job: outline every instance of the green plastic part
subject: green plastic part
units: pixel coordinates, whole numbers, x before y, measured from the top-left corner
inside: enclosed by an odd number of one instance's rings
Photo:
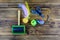
[[[15,35],[19,35],[26,34],[26,30],[25,25],[18,25],[20,26],[16,25],[12,25],[12,34]],[[23,32],[14,32],[14,28],[23,28]]]
[[[33,19],[31,22],[32,27],[33,26],[36,26],[37,24],[36,20]]]

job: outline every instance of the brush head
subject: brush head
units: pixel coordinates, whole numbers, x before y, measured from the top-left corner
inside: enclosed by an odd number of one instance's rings
[[[12,31],[13,35],[19,35],[26,34],[26,30],[25,25],[12,25]]]

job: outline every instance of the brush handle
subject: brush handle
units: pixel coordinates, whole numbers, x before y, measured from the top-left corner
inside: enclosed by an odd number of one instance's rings
[[[20,25],[20,10],[18,10],[18,25]]]
[[[27,18],[29,14],[28,15],[28,11],[25,5],[23,4],[18,4],[18,6],[20,9],[21,7],[24,13],[23,15],[25,19],[26,18]]]
[[[28,11],[28,18],[30,14],[30,9],[27,1],[25,1],[26,7]]]

